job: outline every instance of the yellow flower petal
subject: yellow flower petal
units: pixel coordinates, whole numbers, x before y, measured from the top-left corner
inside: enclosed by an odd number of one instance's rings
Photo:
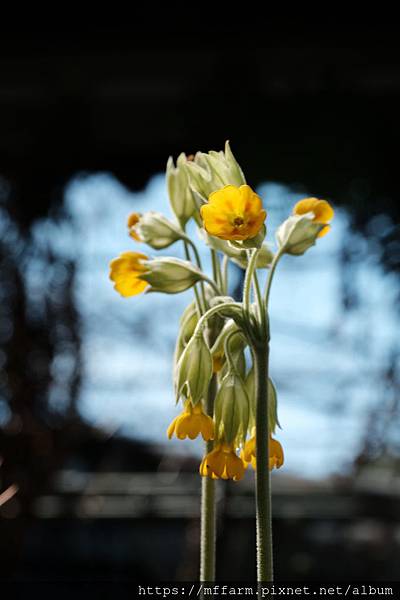
[[[199,418],[201,418],[201,427],[200,431],[204,441],[209,441],[213,439],[214,439],[214,423],[211,417],[207,415],[203,415]]]
[[[266,218],[266,211],[262,209],[262,202],[259,196],[247,185],[243,185],[239,187],[228,185],[221,189],[214,192],[210,195],[208,203],[201,207],[201,214],[206,231],[211,235],[218,237],[225,240],[245,240],[256,236],[260,230]]]
[[[127,223],[128,228],[130,237],[132,237],[135,241],[140,242],[142,241],[138,233],[135,228],[136,226],[139,222],[141,217],[141,213],[131,213],[128,218]]]
[[[241,459],[236,454],[232,444],[219,443],[216,448],[205,456],[200,466],[199,471],[202,476],[209,476],[215,479],[232,479],[236,481],[242,479],[245,471],[245,467]]]
[[[140,213],[135,213],[137,212],[133,213],[132,213],[128,216],[127,223],[128,228],[132,228],[133,227],[139,222],[140,218]]]
[[[194,440],[200,433],[206,442],[214,438],[214,424],[212,418],[204,413],[202,405],[200,403],[193,407],[192,403],[188,399],[181,414],[174,419],[168,429],[168,437],[171,438],[174,433],[178,439],[184,439],[187,437]]]
[[[170,424],[167,430],[167,435],[169,439],[171,439],[175,431],[176,425],[176,423],[179,417],[177,415]]]
[[[238,481],[242,479],[244,475],[245,469],[243,462],[234,452],[230,452],[226,458],[226,474],[227,478],[232,479]]]
[[[137,295],[144,291],[148,286],[147,282],[141,280],[137,277],[142,273],[146,271],[146,267],[141,263],[149,258],[145,255],[137,252],[123,252],[121,256],[111,261],[110,266],[110,272],[109,277],[114,283],[114,289],[119,292],[122,296],[127,297]]]
[[[329,223],[333,219],[334,215],[334,210],[328,202],[324,200],[318,200],[314,207],[313,211],[315,216],[315,221],[322,223]]]
[[[245,462],[250,463],[252,459],[255,455],[256,449],[256,442],[255,435],[245,442],[245,443],[244,447],[242,451],[242,457]]]
[[[294,207],[293,212],[298,215],[303,215],[312,212],[314,212],[314,208],[319,199],[315,198],[305,198],[305,199],[298,201]]]
[[[282,446],[279,441],[275,439],[270,436],[269,441],[269,469],[271,470],[274,468],[279,468],[283,465],[284,461],[284,455]],[[246,442],[244,447],[241,453],[241,457],[245,465],[251,463],[252,467],[256,470],[256,440],[255,435]]]
[[[298,215],[303,215],[309,213],[313,213],[314,216],[312,220],[317,223],[325,224],[326,226],[319,232],[318,237],[324,237],[329,231],[331,227],[327,224],[334,218],[334,211],[330,204],[326,201],[315,198],[307,198],[298,202],[294,207],[293,212]]]

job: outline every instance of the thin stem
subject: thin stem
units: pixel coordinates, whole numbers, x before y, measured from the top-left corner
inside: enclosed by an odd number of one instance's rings
[[[202,298],[201,300],[196,284],[193,288],[196,302],[197,309],[200,317],[202,316],[207,309],[206,299],[204,285],[203,280],[200,285],[201,285]],[[192,260],[191,259],[190,254],[188,246],[188,243],[184,238],[183,243],[184,241],[185,256],[188,261]]]
[[[253,349],[256,387],[256,505],[256,536],[257,558],[257,579],[259,583],[273,581],[272,511],[269,463],[269,427],[268,404],[268,347],[266,344],[256,349]]]
[[[203,273],[202,279],[211,286],[218,296],[221,296],[222,294],[221,290],[220,289],[216,283],[210,278],[204,274]]]
[[[242,307],[240,303],[231,302],[231,303],[218,304],[218,305],[211,308],[200,318],[196,326],[195,330],[193,334],[194,335],[200,334],[203,328],[206,324],[208,319],[215,314],[216,314],[222,310],[226,310],[228,308],[234,308],[240,310]]]
[[[219,258],[217,253],[214,249],[210,249],[212,261],[213,275],[213,277],[217,285],[222,288],[222,278],[220,264]]]
[[[276,255],[275,255],[270,268],[266,285],[264,300],[265,298],[265,303],[266,311],[268,308],[269,298],[271,287],[272,282],[276,267],[284,251],[280,250],[279,250]]]
[[[248,265],[246,271],[244,284],[243,295],[243,303],[244,311],[249,317],[250,315],[251,289],[253,275],[256,265],[259,250],[255,249],[250,251],[249,252],[249,256]]]
[[[196,245],[195,244],[191,239],[191,238],[185,236],[185,240],[184,241],[188,244],[189,244],[193,251],[195,256],[196,263],[200,270],[203,270],[202,267],[201,259]]]
[[[226,357],[229,367],[229,369],[235,371],[233,372],[237,372],[237,369],[233,359],[232,356],[229,346],[231,340],[235,335],[239,335],[243,336],[243,334],[241,330],[236,330],[231,332],[227,335],[227,336],[224,341],[224,353]]]
[[[215,581],[215,552],[216,530],[215,482],[211,477],[202,477],[201,514],[200,554],[200,582]],[[213,418],[214,408],[214,403],[216,392],[216,378],[214,374],[212,381],[211,379],[206,405],[206,413]],[[213,441],[206,442],[206,453],[213,451]]]
[[[228,293],[228,273],[229,259],[227,255],[223,255],[222,266],[222,278],[223,280],[222,285],[223,289],[223,293],[226,294]]]
[[[255,269],[253,277],[253,282],[256,294],[257,307],[258,311],[258,317],[260,320],[263,333],[267,334],[266,333],[266,317],[264,309],[263,300],[256,270]]]

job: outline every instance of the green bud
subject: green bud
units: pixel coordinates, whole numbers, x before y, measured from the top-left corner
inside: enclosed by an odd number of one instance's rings
[[[245,386],[242,378],[236,371],[230,370],[222,381],[215,400],[215,408],[216,440],[224,440],[228,443],[235,443],[239,444],[244,441],[247,433],[249,420],[249,400]]]
[[[166,171],[167,188],[171,207],[175,215],[183,228],[189,219],[193,217],[196,210],[196,205],[193,196],[192,190],[190,189],[188,175],[184,166],[188,162],[185,153],[179,155],[175,168],[172,156],[168,159]]]
[[[214,176],[215,181],[218,177],[222,184],[220,187],[230,184],[239,187],[246,183],[244,175],[231,150],[229,141],[226,141],[225,146],[225,152],[221,151],[220,152],[212,151],[205,155],[205,159],[206,159]]]
[[[208,165],[203,159],[203,154],[198,152],[195,156],[193,161],[188,161],[186,164],[186,171],[188,176],[190,188],[193,192],[197,208],[200,208],[201,204],[207,201],[209,195],[219,187],[213,179],[212,174]]]
[[[192,302],[187,306],[180,319],[180,328],[175,347],[173,365],[174,363],[174,372],[183,351],[187,345],[191,338],[198,322],[199,316],[195,302]]]
[[[211,350],[211,353],[215,364],[224,365],[222,366],[221,375],[224,376],[227,372],[228,368],[228,364],[225,358],[224,347],[225,349],[225,341],[230,334],[229,349],[231,357],[235,366],[241,375],[244,376],[245,372],[245,359],[243,351],[247,344],[241,329],[233,320],[229,319],[225,324],[218,336]]]
[[[225,151],[204,153],[200,152],[196,154],[193,162],[187,162],[186,167],[190,182],[190,185],[197,198],[197,204],[206,202],[211,193],[227,185],[233,185],[238,187],[246,183],[244,175],[233,155],[228,140],[225,145]]]
[[[276,239],[281,251],[288,254],[295,255],[302,255],[308,249],[315,244],[318,234],[326,225],[312,221],[310,217],[306,215],[293,215],[281,224],[276,233]]]
[[[157,250],[166,248],[178,240],[182,238],[182,232],[180,228],[172,222],[167,219],[163,214],[154,211],[150,211],[141,215],[139,220],[136,226],[136,230],[139,235],[141,241],[147,244]]]
[[[151,287],[145,292],[161,292],[171,294],[180,293],[190,288],[197,282],[203,278],[202,272],[190,262],[176,258],[168,257],[163,257],[144,262],[148,271],[141,274],[139,278],[149,283]]]
[[[276,388],[271,378],[268,378],[268,407],[269,429],[271,434],[275,433],[276,427],[281,427],[278,419],[277,406],[278,405]],[[256,422],[256,401],[255,378],[254,366],[253,365],[246,376],[245,385],[249,397],[250,407],[250,428],[255,426]]]
[[[175,385],[177,401],[182,395],[187,398],[191,397],[193,406],[207,397],[208,388],[212,375],[212,358],[211,353],[205,341],[203,331],[192,337],[181,356],[176,369],[176,385]]]

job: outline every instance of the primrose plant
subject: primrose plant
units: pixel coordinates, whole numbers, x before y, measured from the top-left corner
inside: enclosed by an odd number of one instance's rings
[[[116,291],[126,298],[150,291],[174,294],[193,288],[194,298],[182,314],[173,363],[175,399],[182,404],[182,412],[168,425],[168,438],[193,439],[201,435],[206,443],[205,453],[198,470],[202,477],[200,577],[201,581],[214,581],[215,574],[215,479],[240,481],[250,465],[255,472],[257,560],[258,582],[273,581],[270,470],[283,466],[284,456],[282,446],[274,436],[279,425],[277,410],[277,394],[268,370],[270,335],[268,308],[272,280],[278,263],[284,254],[300,256],[329,231],[334,212],[328,201],[315,198],[302,199],[293,207],[293,213],[277,228],[275,253],[265,242],[267,213],[260,198],[249,185],[227,142],[224,151],[199,152],[194,156],[179,155],[175,165],[171,157],[168,161],[166,172],[167,189],[174,218],[170,219],[158,212],[134,213],[128,217],[128,231],[132,240],[146,244],[155,250],[165,249],[179,242],[183,244],[186,260],[174,257],[151,258],[137,250],[124,252],[110,263],[110,276]],[[212,274],[204,271],[196,244],[186,231],[189,220],[194,220],[199,230],[200,238],[210,249]],[[245,271],[241,302],[229,296],[228,265],[230,260]],[[264,290],[260,284],[257,272],[261,269],[268,269]]]

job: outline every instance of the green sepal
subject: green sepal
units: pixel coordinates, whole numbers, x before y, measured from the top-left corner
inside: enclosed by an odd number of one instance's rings
[[[225,441],[228,443],[243,443],[247,435],[249,420],[249,400],[243,380],[238,373],[234,371],[229,371],[222,381],[215,400],[215,409],[216,439]]]

